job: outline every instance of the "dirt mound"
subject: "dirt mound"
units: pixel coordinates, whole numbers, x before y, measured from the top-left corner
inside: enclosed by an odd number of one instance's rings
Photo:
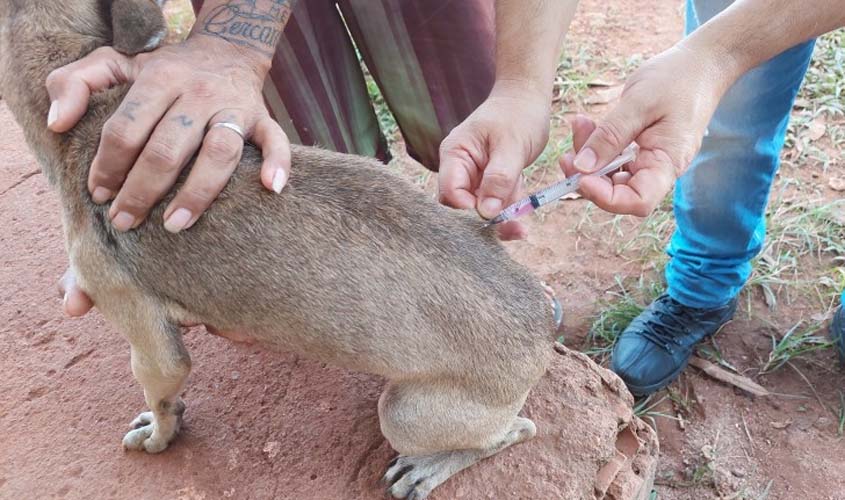
[[[0,170],[0,426],[0,498],[265,499],[384,499],[379,479],[393,453],[379,431],[375,405],[383,382],[379,379],[252,348],[237,346],[199,331],[188,333],[186,341],[195,365],[185,395],[188,405],[185,430],[167,452],[157,456],[123,452],[119,443],[130,421],[144,406],[142,392],[130,373],[128,344],[96,313],[78,321],[62,318],[54,284],[66,266],[57,202],[22,143],[23,137],[0,102],[0,156],[5,167]],[[583,498],[640,499],[639,493],[648,491],[658,453],[654,433],[631,414],[631,398],[617,378],[585,357],[562,349],[551,370],[531,396],[525,411],[539,425],[538,437],[467,470],[435,492],[432,498]]]

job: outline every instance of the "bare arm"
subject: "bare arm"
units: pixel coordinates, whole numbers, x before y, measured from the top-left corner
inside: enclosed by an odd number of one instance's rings
[[[640,157],[629,169],[630,173],[617,174],[612,181],[595,177],[586,178],[581,185],[582,194],[602,208],[612,212],[645,216],[658,206],[679,176],[683,174],[699,149],[706,128],[724,93],[747,71],[792,47],[845,24],[845,0],[738,0],[673,47],[648,61],[629,78],[619,103],[607,116],[595,123],[588,119],[577,120],[573,125],[577,157],[565,156],[561,163],[568,174],[593,171],[604,166],[635,139],[641,147]]]
[[[681,43],[692,50],[710,54],[733,65],[733,77],[737,78],[754,67],[794,46],[845,25],[845,0],[739,0],[702,26]]]
[[[456,208],[475,208],[483,217],[492,218],[506,205],[521,196],[521,171],[537,158],[548,141],[549,119],[554,78],[563,42],[577,5],[577,0],[496,0],[496,81],[488,99],[444,140],[440,150],[441,164],[439,179],[440,201]],[[525,230],[519,222],[500,225],[500,235],[506,239],[520,238]]]
[[[497,83],[502,82],[515,83],[526,89],[551,95],[553,82],[564,39],[578,4],[578,0],[496,0],[496,77]]]

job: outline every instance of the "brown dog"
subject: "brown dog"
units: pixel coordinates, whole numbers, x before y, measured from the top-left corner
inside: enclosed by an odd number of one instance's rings
[[[251,145],[246,147],[240,166],[215,204],[193,228],[176,235],[166,232],[160,223],[167,198],[152,212],[149,222],[126,234],[115,231],[107,219],[108,207],[93,204],[85,183],[104,123],[118,108],[127,88],[117,88],[92,96],[90,111],[70,133],[56,136],[44,127],[50,102],[42,83],[53,70],[108,44],[132,54],[155,47],[165,29],[162,14],[153,0],[0,0],[0,89],[61,200],[68,255],[81,287],[91,296],[104,316],[124,332],[131,345],[131,364],[151,411],[139,415],[123,442],[127,448],[155,453],[164,450],[179,430],[184,406],[180,396],[191,362],[181,339],[179,323],[202,323],[223,331],[249,332],[249,339],[351,369],[380,374],[389,381],[379,403],[381,430],[400,455],[385,473],[393,496],[421,499],[455,472],[536,434],[533,422],[518,416],[528,392],[543,374],[552,353],[552,315],[540,285],[530,273],[510,260],[490,229],[484,230],[478,217],[442,207],[371,159],[294,146],[292,177],[281,196],[264,190],[259,181],[260,154]]]

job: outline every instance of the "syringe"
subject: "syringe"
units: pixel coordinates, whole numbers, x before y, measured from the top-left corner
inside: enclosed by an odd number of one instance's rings
[[[507,207],[498,215],[487,222],[486,227],[514,219],[526,215],[543,206],[558,200],[566,195],[575,191],[579,188],[580,180],[583,174],[579,173],[541,190]],[[631,143],[620,155],[606,166],[596,172],[585,175],[596,176],[606,175],[635,160],[640,147],[635,143]]]

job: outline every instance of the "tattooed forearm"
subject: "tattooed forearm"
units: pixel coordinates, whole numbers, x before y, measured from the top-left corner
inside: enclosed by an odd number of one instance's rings
[[[200,34],[222,38],[228,41],[257,51],[267,56],[272,57],[283,30],[290,16],[294,0],[229,0],[212,7],[212,2],[206,2],[207,14],[202,13],[198,25]]]

